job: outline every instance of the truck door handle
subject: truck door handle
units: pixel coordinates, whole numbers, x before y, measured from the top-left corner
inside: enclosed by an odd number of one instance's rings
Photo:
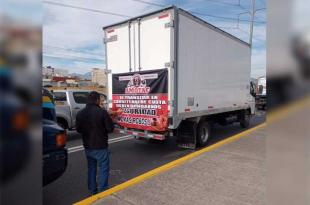
[[[79,107],[75,107],[74,109],[81,109]]]

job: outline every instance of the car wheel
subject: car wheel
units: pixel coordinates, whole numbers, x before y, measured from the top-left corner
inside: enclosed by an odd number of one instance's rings
[[[66,121],[65,123],[64,120],[57,120],[57,124],[65,130],[68,128]]]

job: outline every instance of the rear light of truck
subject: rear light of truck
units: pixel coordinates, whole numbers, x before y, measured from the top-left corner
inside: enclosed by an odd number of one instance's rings
[[[152,135],[152,138],[158,140],[164,140],[165,138],[165,136],[163,135]]]
[[[165,18],[169,16],[169,13],[167,13],[160,15],[158,18],[160,19]]]
[[[56,135],[56,145],[59,147],[64,147],[66,145],[67,135],[66,133],[63,133]]]
[[[144,133],[140,133],[140,132],[136,134],[140,137],[144,137],[146,135]]]

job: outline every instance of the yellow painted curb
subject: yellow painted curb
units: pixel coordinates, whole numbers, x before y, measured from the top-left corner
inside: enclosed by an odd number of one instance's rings
[[[263,123],[259,125],[237,134],[230,137],[217,143],[199,150],[173,161],[145,173],[127,181],[112,188],[85,199],[81,201],[75,203],[75,205],[88,205],[98,200],[108,196],[114,193],[122,190],[130,186],[134,185],[147,179],[151,177],[159,174],[163,172],[171,169],[189,160],[202,154],[213,150],[227,144],[235,141],[247,135],[252,132],[265,126],[266,126],[266,123]]]
[[[310,97],[306,97],[292,102],[286,105],[280,107],[272,111],[267,113],[267,122],[268,124],[273,123],[279,120],[281,120],[287,117],[291,114],[297,112],[297,111],[306,107],[310,105]]]

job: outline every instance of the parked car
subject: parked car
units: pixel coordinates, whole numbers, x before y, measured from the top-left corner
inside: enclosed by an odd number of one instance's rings
[[[75,128],[76,122],[76,116],[78,112],[79,111],[83,108],[84,108],[87,102],[89,93],[92,91],[90,90],[56,90],[54,91],[53,91],[56,108],[56,115],[58,124],[65,129],[67,129],[71,130]],[[105,99],[106,99],[106,95],[105,94],[101,94],[101,96]]]
[[[45,89],[43,89],[43,100],[42,104],[43,110],[43,184],[44,186],[54,181],[60,177],[65,171],[67,166],[67,160],[68,158],[67,149],[65,148],[67,135],[65,130],[57,124],[56,119],[56,115],[55,108],[53,100],[53,97],[51,93]]]

